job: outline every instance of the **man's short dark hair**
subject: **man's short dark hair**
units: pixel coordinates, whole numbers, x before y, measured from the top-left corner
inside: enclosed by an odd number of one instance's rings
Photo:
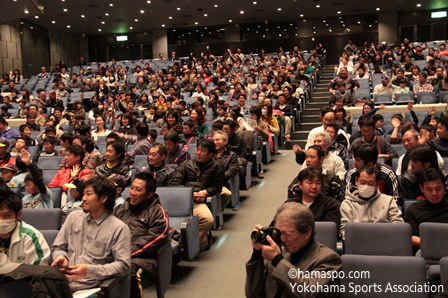
[[[308,149],[313,149],[317,151],[317,154],[319,159],[323,157],[324,157],[325,153],[323,149],[322,148],[322,147],[315,145],[311,146],[307,149],[310,150]]]
[[[188,120],[184,122],[183,125],[186,126],[191,127],[189,128],[194,128],[194,124],[192,120]]]
[[[56,134],[56,128],[53,126],[48,126],[50,127],[46,127],[44,131],[47,136],[49,134],[47,133],[52,133]]]
[[[136,174],[135,179],[139,179],[145,181],[146,185],[145,184],[146,193],[152,192],[156,192],[157,186],[156,180],[155,179],[150,173],[146,172],[140,172]]]
[[[43,141],[43,143],[46,143],[47,142],[51,144],[51,145],[55,145],[57,144],[57,140],[56,138],[51,136],[47,136]]]
[[[67,142],[71,145],[72,144],[74,139],[75,139],[75,137],[72,133],[68,132],[64,132],[66,133],[63,133],[60,139],[64,142],[69,141]]]
[[[202,147],[207,149],[209,153],[211,153],[215,154],[216,152],[216,148],[213,140],[209,139],[202,139],[198,141],[197,148]]]
[[[432,168],[428,168],[430,169],[425,170],[420,177],[419,182],[419,183],[423,188],[424,183],[427,182],[439,180],[445,185],[446,179],[442,172],[438,169]]]
[[[27,124],[23,124],[19,126],[19,131],[20,133],[24,132],[26,128],[28,128],[32,130],[31,126]]]
[[[358,124],[360,128],[363,126],[371,127],[375,129],[375,121],[370,117],[367,118],[359,119]]]
[[[319,169],[315,168],[305,168],[299,172],[298,179],[298,181],[302,182],[307,179],[308,180],[312,180],[317,177],[318,177],[321,183],[323,182],[323,177],[322,173]]]
[[[149,129],[149,136],[154,139],[156,139],[158,135],[158,134],[157,130],[153,129]]]
[[[125,156],[125,152],[126,152],[124,144],[120,141],[114,141],[108,143],[107,146],[112,146],[117,155],[119,155],[119,161],[121,162],[123,161]]]
[[[77,132],[82,136],[86,136],[88,132],[89,134],[91,131],[91,127],[88,125],[82,125],[77,128],[76,128],[75,132]]]
[[[116,187],[113,181],[107,178],[99,176],[95,176],[87,181],[85,184],[84,189],[88,186],[91,186],[94,192],[98,196],[98,200],[99,199],[104,196],[108,197],[105,203],[104,207],[107,211],[112,212],[114,208],[115,204],[116,191]]]
[[[156,144],[151,148],[156,148],[158,149],[158,153],[161,155],[167,155],[167,150],[165,146],[166,145],[160,144]]]
[[[378,151],[377,147],[371,144],[367,143],[364,143],[355,148],[354,153],[354,158],[358,158],[363,161],[364,161],[365,165],[372,161],[373,165],[377,163],[378,155]]]
[[[426,144],[420,144],[410,150],[409,155],[409,159],[413,161],[414,162],[420,162],[423,164],[428,162],[431,164],[431,168],[439,169],[438,160],[436,152],[430,145]]]
[[[424,125],[419,129],[423,130],[422,129],[426,130],[430,133],[434,134],[435,135],[437,129],[433,126],[428,124]]]
[[[0,195],[0,208],[4,208],[5,207],[12,211],[17,215],[22,208],[22,198],[14,192],[7,188],[3,189],[3,187],[2,187]],[[2,178],[3,182],[5,181]]]
[[[112,138],[116,141],[121,142],[122,142],[121,138],[115,133],[109,133],[111,134],[107,135],[106,140]]]
[[[75,156],[79,156],[81,157],[80,162],[81,164],[83,160],[85,155],[84,149],[81,146],[77,145],[71,145],[67,148],[67,152],[74,154]]]
[[[224,125],[228,125],[231,129],[233,131],[235,130],[237,126],[235,122],[233,120],[229,119],[228,119],[224,121]]]
[[[330,107],[322,107],[320,110],[320,114],[323,118],[327,113],[331,112],[334,112],[334,110]]]
[[[168,141],[166,140],[173,142],[174,144],[179,143],[180,139],[179,138],[179,134],[177,132],[173,131],[170,131],[166,133],[164,137],[164,141]]]
[[[445,126],[445,127],[448,131],[448,118],[447,116],[443,116],[439,118],[438,124],[440,124],[444,126]]]
[[[373,165],[369,165],[365,164],[357,170],[356,174],[356,178],[360,178],[359,177],[362,172],[365,172],[370,175],[375,174],[376,181],[378,182],[378,181],[380,177],[380,172],[378,168],[377,167]]]
[[[371,117],[372,119],[375,123],[379,121],[384,121],[384,117],[380,114],[375,114]]]
[[[141,136],[148,136],[149,129],[147,124],[146,123],[142,121],[138,121],[136,125],[136,129],[137,133]]]
[[[222,130],[224,122],[220,120],[217,120],[212,123],[212,128],[213,128],[217,129]]]

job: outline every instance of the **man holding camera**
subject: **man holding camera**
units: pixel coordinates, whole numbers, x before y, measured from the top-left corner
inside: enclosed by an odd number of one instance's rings
[[[288,202],[279,207],[275,216],[275,229],[270,228],[264,229],[258,224],[251,236],[254,250],[251,258],[246,264],[246,278],[245,291],[246,297],[289,297],[293,292],[293,286],[321,286],[338,284],[339,279],[331,279],[332,273],[341,270],[342,264],[338,254],[315,240],[315,224],[313,214],[307,206],[296,202]],[[317,293],[308,293],[302,292],[299,297],[315,297]],[[281,252],[280,243],[284,246],[286,252]],[[292,270],[298,273],[300,269],[300,274],[291,274]],[[313,271],[321,271],[313,275]],[[277,239],[277,244],[273,239]]]

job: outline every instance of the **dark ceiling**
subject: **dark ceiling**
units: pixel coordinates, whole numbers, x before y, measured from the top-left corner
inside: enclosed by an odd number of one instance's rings
[[[105,34],[114,34],[132,32],[140,32],[154,29],[187,27],[259,22],[266,20],[273,22],[289,22],[298,20],[302,18],[314,18],[369,14],[393,11],[407,11],[434,10],[448,7],[448,2],[444,0],[377,0],[373,2],[368,1],[352,0],[317,1],[313,0],[285,0],[269,1],[265,0],[249,1],[197,0],[132,0],[128,1],[106,0],[3,0],[1,16],[2,20],[7,21],[19,18],[24,18],[46,28],[76,33],[84,33],[92,35]],[[43,14],[37,8],[36,1],[41,1],[44,8]],[[28,13],[23,12],[28,9]]]

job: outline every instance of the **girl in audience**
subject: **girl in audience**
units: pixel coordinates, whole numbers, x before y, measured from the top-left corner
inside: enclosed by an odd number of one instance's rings
[[[274,147],[273,134],[277,135],[280,133],[280,129],[277,118],[273,116],[273,109],[272,105],[263,105],[262,110],[262,121],[266,122],[268,126],[269,130],[269,134],[270,148],[271,153],[274,153]]]
[[[200,139],[201,138],[202,138],[209,133],[208,127],[206,123],[205,124],[205,119],[204,115],[203,110],[199,108],[196,108],[191,111],[190,118],[190,120],[194,123],[195,129]]]
[[[23,76],[21,74],[19,69],[15,69],[14,72],[10,71],[10,80],[15,81],[13,82],[17,84],[23,81]]]
[[[98,136],[106,136],[110,134],[112,132],[106,128],[106,124],[104,118],[101,116],[97,116],[95,119],[95,123],[97,127],[97,129],[92,132],[92,136],[94,139],[95,143],[97,142],[98,138]]]
[[[336,119],[336,123],[344,129],[347,133],[351,134],[352,130],[352,124],[346,119],[347,115],[345,109],[342,107],[336,107],[335,112]]]
[[[179,115],[174,109],[169,109],[166,113],[165,119],[166,123],[163,127],[161,133],[163,135],[170,131],[175,131],[179,134],[182,134],[183,130],[183,128],[180,122]]]
[[[166,111],[167,107],[165,101],[165,97],[163,95],[159,95],[157,99],[157,101],[156,105],[157,109],[162,111]]]
[[[24,100],[28,103],[29,103],[33,100],[35,99],[30,95],[30,92],[28,88],[23,88],[21,92],[22,94],[22,100]]]
[[[120,127],[118,130],[118,132],[125,134],[129,134],[131,135],[136,133],[135,125],[132,117],[130,113],[128,112],[127,112],[122,115],[121,114]]]

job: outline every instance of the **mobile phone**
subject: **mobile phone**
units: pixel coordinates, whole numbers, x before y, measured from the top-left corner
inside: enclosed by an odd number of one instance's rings
[[[68,270],[68,271],[72,269],[68,266],[63,265],[58,263],[58,264],[55,265],[59,268],[62,268]]]

